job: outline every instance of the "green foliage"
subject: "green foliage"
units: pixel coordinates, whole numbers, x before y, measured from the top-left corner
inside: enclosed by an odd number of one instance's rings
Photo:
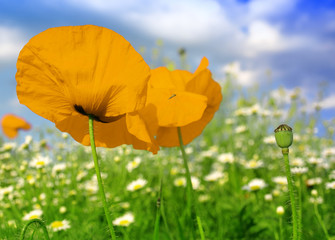
[[[287,204],[289,197],[286,183],[274,182],[274,177],[286,175],[280,149],[275,145],[273,129],[283,122],[289,123],[294,129],[294,141],[290,149],[291,169],[306,168],[300,175],[292,174],[296,184],[301,180],[302,205],[297,207],[302,210],[302,239],[324,239],[324,234],[315,216],[312,201],[318,201],[319,212],[330,236],[335,236],[335,191],[330,184],[335,180],[334,163],[335,157],[332,124],[325,121],[326,137],[316,136],[313,129],[323,121],[317,114],[309,115],[298,112],[303,103],[298,91],[287,106],[267,94],[259,94],[257,89],[247,92],[237,89],[232,79],[223,82],[223,100],[220,110],[198,138],[186,147],[189,160],[191,175],[197,179],[195,195],[206,238],[214,240],[255,239],[279,239],[279,218],[276,214],[276,208],[281,205],[286,209],[283,218],[283,239],[289,239],[292,232],[290,208]],[[108,238],[107,224],[98,194],[92,158],[90,149],[77,144],[70,137],[65,138],[53,129],[35,131],[33,140],[26,149],[20,149],[20,142],[12,148],[5,141],[0,148],[0,239],[17,239],[26,221],[22,219],[34,209],[41,209],[43,214],[39,217],[46,223],[51,239],[89,239],[102,240]],[[186,197],[186,189],[183,184],[184,170],[180,153],[178,148],[164,148],[156,155],[143,151],[137,151],[125,146],[112,149],[97,148],[108,203],[114,220],[128,212],[134,214],[134,221],[127,226],[116,226],[116,234],[121,239],[153,239],[157,212],[157,197],[161,188],[160,179],[162,178],[161,208],[159,232],[159,239],[166,240],[192,239],[191,228],[194,224],[187,218]],[[56,232],[49,227],[53,221],[69,220],[70,228]],[[138,190],[132,191],[126,190],[129,183],[140,178],[146,179],[147,184]],[[52,161],[44,166],[38,167],[32,163],[38,155],[49,156]],[[267,185],[254,191],[248,184],[254,179],[262,179]],[[34,234],[33,239],[42,239],[42,231],[32,228],[27,236]],[[317,189],[319,193],[318,199],[311,195],[311,189]],[[138,157],[142,159],[138,166],[133,162]],[[272,200],[265,200],[265,196],[271,194]]]

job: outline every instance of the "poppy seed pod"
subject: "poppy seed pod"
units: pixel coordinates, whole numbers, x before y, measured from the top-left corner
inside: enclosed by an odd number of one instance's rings
[[[281,148],[287,148],[292,145],[293,141],[293,135],[292,128],[285,124],[281,124],[281,125],[277,127],[274,131],[275,133],[275,137],[277,145]]]

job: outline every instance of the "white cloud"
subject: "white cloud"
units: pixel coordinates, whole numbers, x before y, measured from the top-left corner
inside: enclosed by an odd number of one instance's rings
[[[125,23],[140,30],[145,33],[155,38],[159,38],[180,44],[197,44],[207,42],[214,38],[217,38],[222,32],[231,29],[229,21],[226,18],[223,10],[219,3],[214,0],[184,0],[180,1],[174,0],[169,1],[159,0],[136,1],[134,0],[112,1],[96,0],[98,1],[86,0],[79,1],[77,0],[66,0],[70,3],[80,7],[86,7],[117,18],[121,20]]]
[[[255,0],[251,1],[246,4],[242,4],[237,1],[227,1],[221,2],[217,0],[172,0],[168,1],[160,0],[145,0],[141,1],[131,0],[116,1],[98,0],[62,0],[67,3],[79,8],[84,8],[96,11],[107,17],[111,16],[120,20],[124,23],[137,29],[145,34],[157,39],[158,38],[180,45],[203,47],[216,46],[216,50],[224,54],[231,52],[248,57],[253,57],[260,53],[275,52],[286,50],[296,46],[303,47],[307,44],[306,38],[295,36],[288,36],[282,33],[280,27],[272,25],[265,19],[269,16],[287,13],[294,8],[296,0],[275,0],[271,1],[263,0]]]
[[[333,95],[335,94],[331,95],[324,99],[320,102],[318,103],[319,107],[320,105],[322,109],[330,109],[335,108],[335,95]]]
[[[236,61],[224,66],[221,68],[221,72],[226,74],[230,74],[233,79],[240,85],[248,87],[253,85],[255,84],[257,79],[257,75],[256,71],[245,70],[241,70],[240,62]]]
[[[305,45],[305,40],[300,37],[291,37],[285,36],[281,33],[279,28],[271,25],[267,22],[258,20],[253,22],[250,24],[245,46],[247,55],[252,56],[261,52],[276,52],[285,50],[299,46]]]
[[[21,49],[24,45],[24,34],[18,29],[8,27],[0,25],[0,61],[11,61],[17,58],[19,53]]]
[[[266,0],[254,0],[250,1],[249,6],[250,16],[253,18],[265,18],[271,16],[271,17],[285,14],[293,10],[296,4],[297,0],[270,0],[272,1]]]

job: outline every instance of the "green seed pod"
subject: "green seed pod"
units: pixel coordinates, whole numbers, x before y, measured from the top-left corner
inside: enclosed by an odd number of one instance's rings
[[[292,128],[285,124],[283,124],[279,126],[274,130],[275,134],[275,137],[277,144],[280,148],[287,148],[292,145],[293,141],[293,135]]]

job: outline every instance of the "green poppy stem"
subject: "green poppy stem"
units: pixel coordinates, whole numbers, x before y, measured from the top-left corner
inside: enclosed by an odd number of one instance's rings
[[[282,151],[284,159],[286,171],[286,175],[288,184],[289,191],[291,204],[292,213],[293,223],[293,240],[297,240],[300,239],[299,235],[300,237],[298,226],[299,225],[298,220],[297,209],[296,205],[294,192],[293,183],[290,167],[289,163],[289,159],[288,155],[289,153],[289,149],[287,148],[282,148]]]
[[[99,187],[100,196],[103,203],[104,210],[105,214],[108,224],[112,239],[112,240],[116,240],[116,237],[115,232],[113,227],[111,215],[108,208],[105,194],[104,187],[102,181],[99,164],[96,149],[94,137],[94,130],[93,123],[94,125],[94,120],[93,116],[89,116],[89,130],[90,140],[92,152],[95,168],[96,173]]]
[[[33,219],[29,221],[24,227],[22,231],[20,236],[20,240],[24,240],[25,239],[25,235],[27,230],[30,225],[34,223],[38,223],[42,229],[43,231],[44,237],[46,240],[50,240],[47,229],[44,222],[42,220],[38,219]]]
[[[184,166],[186,171],[187,187],[187,207],[191,217],[192,215],[192,207],[193,207],[197,222],[198,229],[201,237],[201,240],[205,240],[204,232],[203,230],[200,216],[197,213],[196,201],[195,201],[194,197],[192,184],[190,172],[189,170],[187,156],[184,147],[181,130],[180,127],[177,127],[179,141],[183,159]]]

